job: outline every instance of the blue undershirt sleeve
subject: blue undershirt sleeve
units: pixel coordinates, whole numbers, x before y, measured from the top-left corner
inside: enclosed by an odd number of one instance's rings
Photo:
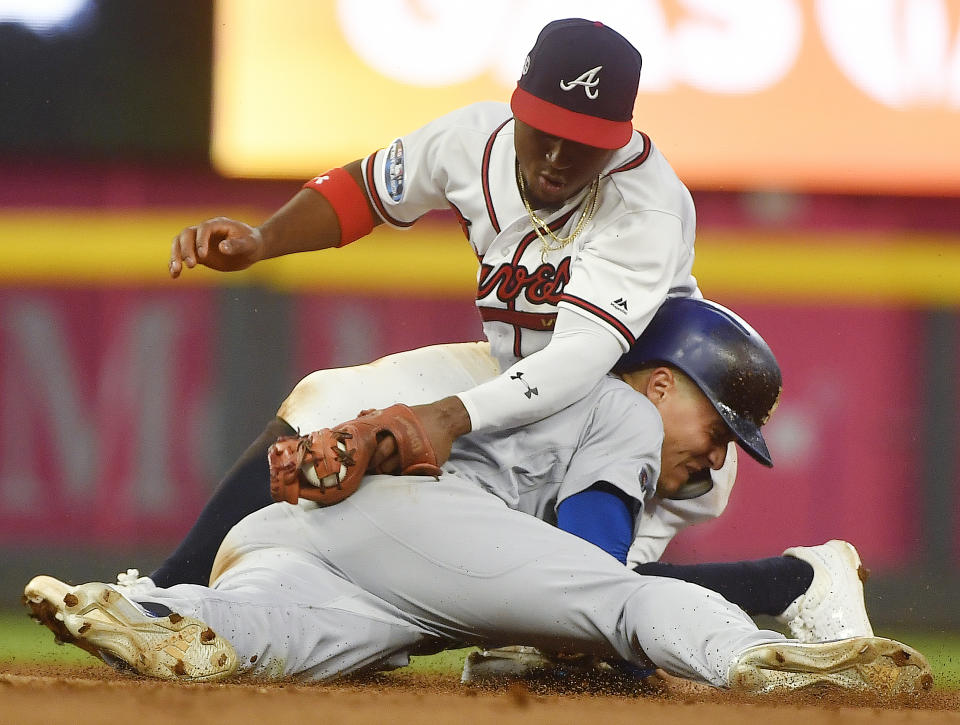
[[[611,484],[601,481],[587,489],[563,500],[557,507],[557,527],[595,544],[625,565],[628,551],[633,539],[634,519],[638,504],[636,500]]]

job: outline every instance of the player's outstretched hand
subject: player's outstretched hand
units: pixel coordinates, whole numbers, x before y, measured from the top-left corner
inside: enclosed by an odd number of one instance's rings
[[[263,257],[263,241],[259,230],[242,222],[223,217],[217,217],[183,229],[174,239],[171,248],[169,264],[169,273],[172,278],[177,278],[185,267],[192,268],[200,264],[219,271],[238,271],[248,267]]]

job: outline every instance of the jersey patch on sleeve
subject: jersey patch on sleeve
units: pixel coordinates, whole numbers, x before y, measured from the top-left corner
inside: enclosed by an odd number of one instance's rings
[[[388,148],[385,155],[384,170],[384,182],[386,190],[393,203],[400,203],[403,198],[405,189],[404,168],[404,151],[401,139],[397,138]]]

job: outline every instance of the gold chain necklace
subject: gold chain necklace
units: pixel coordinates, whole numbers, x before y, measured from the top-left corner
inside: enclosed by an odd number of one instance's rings
[[[588,222],[592,219],[598,204],[599,174],[593,182],[587,195],[578,220],[572,232],[567,237],[560,237],[549,227],[548,223],[539,217],[532,208],[526,196],[523,175],[517,161],[516,168],[516,174],[521,197],[533,227],[541,243],[541,260],[545,262],[546,255],[550,252],[562,249],[576,239]]]

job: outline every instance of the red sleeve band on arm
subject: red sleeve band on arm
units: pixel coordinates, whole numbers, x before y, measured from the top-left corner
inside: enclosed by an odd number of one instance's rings
[[[330,203],[338,219],[340,228],[340,240],[337,247],[342,247],[370,233],[374,225],[366,192],[344,168],[335,168],[305,183],[302,188],[309,188],[323,195]]]

